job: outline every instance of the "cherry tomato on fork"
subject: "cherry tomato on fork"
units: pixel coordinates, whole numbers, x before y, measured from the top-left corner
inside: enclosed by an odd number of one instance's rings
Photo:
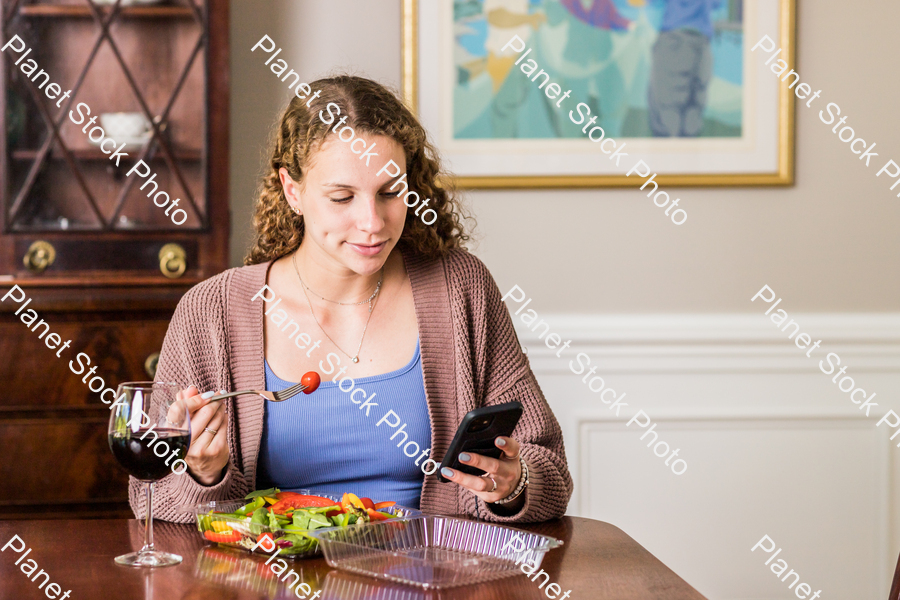
[[[319,386],[320,382],[320,377],[318,373],[314,371],[311,371],[304,374],[301,379],[300,383],[308,387],[302,392],[309,395],[316,390]]]

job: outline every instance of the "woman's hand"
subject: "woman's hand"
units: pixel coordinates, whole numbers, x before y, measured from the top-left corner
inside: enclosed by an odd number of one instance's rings
[[[225,405],[223,401],[209,402],[209,398],[216,394],[212,390],[201,395],[194,385],[186,389],[177,393],[177,405],[180,401],[187,407],[191,422],[191,444],[185,459],[190,473],[200,483],[207,486],[217,484],[222,478],[223,468],[227,465],[229,457]]]
[[[464,464],[478,468],[487,472],[482,476],[475,476],[447,468],[442,469],[442,475],[448,479],[471,491],[485,502],[490,503],[507,497],[513,493],[519,482],[522,474],[519,458],[520,447],[517,441],[509,437],[502,436],[495,438],[495,444],[503,453],[500,459],[496,459],[472,453],[460,453],[459,461]],[[495,486],[492,480],[496,482],[496,489],[491,489]]]

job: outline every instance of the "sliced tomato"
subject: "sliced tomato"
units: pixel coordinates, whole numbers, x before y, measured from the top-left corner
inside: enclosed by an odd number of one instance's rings
[[[365,497],[358,498],[365,509],[374,509],[375,505],[373,501],[369,498]]]
[[[309,504],[308,506],[321,506],[334,505],[338,503],[329,499],[312,495],[306,495],[295,492],[280,492],[274,496],[279,500],[291,498],[312,499],[313,504]]]
[[[388,508],[393,506],[397,504],[395,501],[384,501],[386,502],[381,502],[374,504],[373,508],[376,510],[379,510],[384,508]]]
[[[384,513],[371,509],[367,509],[367,513],[372,521],[385,521],[391,518],[390,516]]]
[[[329,499],[317,496],[309,496],[297,494],[294,496],[280,498],[278,502],[269,508],[276,514],[284,514],[289,509],[312,507],[321,507],[332,506],[337,503]]]
[[[328,498],[311,495],[300,495],[292,499],[299,502],[305,502],[305,504],[299,504],[294,507],[299,508],[310,506],[318,507],[333,506],[337,504],[335,501]]]
[[[287,500],[281,500],[275,504],[270,506],[269,509],[276,514],[285,514],[290,506]]]
[[[274,496],[277,500],[281,500],[287,498],[301,496],[303,495],[296,492],[282,491],[275,494]]]
[[[204,532],[204,537],[211,542],[220,543],[234,543],[238,542],[242,539],[242,535],[238,532],[229,529],[227,532],[217,532],[210,530]]]
[[[271,547],[275,547],[274,540],[274,535],[270,532],[264,532],[257,537],[256,542],[262,546],[261,541],[267,538],[271,542],[264,546]]]

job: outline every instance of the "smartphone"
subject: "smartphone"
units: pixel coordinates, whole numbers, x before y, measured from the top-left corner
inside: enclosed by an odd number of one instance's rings
[[[521,403],[513,401],[508,403],[475,409],[467,414],[462,420],[440,466],[442,468],[448,467],[471,475],[480,476],[484,474],[483,470],[460,463],[457,456],[462,452],[469,452],[497,459],[502,455],[502,450],[495,445],[495,439],[499,436],[511,436],[521,416],[523,409]],[[437,472],[440,481],[445,483],[450,481],[442,476],[439,468]]]

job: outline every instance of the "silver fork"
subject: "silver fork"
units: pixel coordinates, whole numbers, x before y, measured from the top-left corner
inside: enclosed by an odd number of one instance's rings
[[[210,398],[210,402],[242,395],[255,394],[261,396],[267,400],[273,402],[281,402],[289,399],[304,391],[309,386],[299,383],[285,390],[274,392],[268,391],[246,390],[227,393],[214,396]]]

